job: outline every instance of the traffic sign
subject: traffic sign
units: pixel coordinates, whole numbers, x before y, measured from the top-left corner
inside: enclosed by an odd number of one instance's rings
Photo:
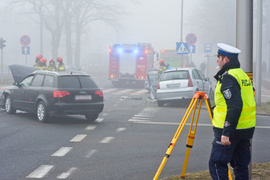
[[[24,46],[29,46],[31,42],[31,38],[29,36],[25,35],[23,35],[20,39],[20,41],[23,47]]]
[[[22,47],[22,55],[29,55],[30,53],[30,47],[28,46],[24,46],[26,47]]]
[[[189,53],[188,44],[189,43],[179,42],[178,42],[176,43],[177,47],[176,48],[177,54],[188,54]]]
[[[210,43],[204,43],[204,52],[207,53],[211,53],[212,51],[212,44]]]
[[[196,47],[195,49],[195,45],[188,45],[189,53],[195,53]]]
[[[195,44],[197,41],[197,36],[195,34],[191,33],[189,33],[186,37],[185,39],[188,44],[191,45]]]

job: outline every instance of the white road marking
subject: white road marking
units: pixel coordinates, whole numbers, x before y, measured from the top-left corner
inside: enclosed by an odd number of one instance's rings
[[[264,129],[270,129],[270,126],[255,126],[255,128]]]
[[[51,171],[54,167],[54,165],[42,165],[34,171],[25,178],[33,178],[40,179],[42,178],[50,172],[48,171]]]
[[[153,122],[149,121],[137,120],[136,120],[131,119],[127,121],[132,121],[132,122],[140,124],[141,122],[141,124],[145,124],[160,125],[180,125],[180,123],[166,122]],[[255,128],[262,129],[270,129],[270,126],[255,126]],[[202,124],[198,123],[197,126],[203,126],[212,127],[212,124]],[[190,123],[186,123],[185,125],[190,126]]]
[[[118,93],[125,93],[135,90],[133,89],[126,89],[122,90],[117,92]]]
[[[117,88],[109,88],[111,89],[101,90],[104,92],[109,92],[117,90]]]
[[[57,179],[64,179],[68,178],[71,174],[77,170],[77,168],[75,167],[70,168],[67,172],[63,172],[63,173],[57,176]]]
[[[103,118],[98,118],[97,117],[96,122],[101,122],[105,119]]]
[[[85,130],[90,131],[88,130],[93,130],[98,126],[94,125],[90,125],[86,127]]]
[[[94,154],[95,153],[98,151],[95,149],[91,150],[90,150],[85,157],[88,158],[92,157]]]
[[[61,147],[60,149],[50,156],[55,156],[60,157],[64,156],[73,148],[71,147]]]
[[[140,120],[147,120],[151,118],[148,117],[133,117],[130,119],[134,119],[137,120],[135,119]]]
[[[127,129],[125,128],[119,128],[115,131],[118,132],[125,131]]]
[[[149,91],[147,90],[143,89],[145,90],[141,90],[134,93],[130,93],[135,95],[138,94],[143,94]]]
[[[70,140],[70,142],[79,142],[83,140],[87,135],[85,134],[79,134],[75,136],[75,137]]]
[[[101,143],[109,143],[116,137],[105,137],[104,139],[99,142]]]
[[[136,117],[155,117],[152,115],[148,115],[142,114],[133,115]]]
[[[142,122],[140,123],[146,122],[150,122],[146,120],[130,119],[127,121],[134,122]]]

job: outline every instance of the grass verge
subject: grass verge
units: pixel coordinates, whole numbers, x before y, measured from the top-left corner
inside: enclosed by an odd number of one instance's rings
[[[270,180],[270,163],[253,163],[252,166],[252,180]],[[208,170],[204,171],[195,173],[186,174],[185,180],[210,180],[212,179],[210,175]],[[162,180],[181,180],[180,176],[176,176],[174,177],[170,177]],[[231,167],[230,170],[233,177],[233,170]],[[234,177],[233,178],[234,180]]]

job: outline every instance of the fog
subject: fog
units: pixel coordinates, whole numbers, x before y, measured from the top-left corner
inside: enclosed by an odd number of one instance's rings
[[[181,1],[179,0],[107,0],[101,2],[112,10],[112,18],[104,10],[105,20],[92,21],[81,29],[81,40],[80,44],[76,44],[75,32],[75,27],[72,23],[72,37],[70,42],[72,53],[72,65],[78,61],[81,68],[91,71],[97,70],[106,72],[108,68],[108,47],[116,43],[129,43],[134,44],[139,43],[151,43],[155,51],[159,53],[161,49],[176,49],[176,42],[184,41],[187,34],[192,33],[197,36],[196,51],[192,56],[192,60],[197,67],[206,59],[204,51],[204,43],[212,43],[212,51],[210,54],[210,66],[211,76],[215,73],[217,44],[219,42],[223,42],[234,46],[236,43],[236,0],[191,0],[193,1],[183,0],[183,13],[181,13]],[[34,11],[34,7],[29,3],[29,0],[14,1],[8,0],[0,0],[0,37],[6,40],[6,46],[3,51],[3,74],[8,72],[7,64],[22,64],[32,66],[34,63],[36,55],[41,53],[40,23],[38,14]],[[266,77],[270,75],[269,39],[268,34],[270,21],[267,13],[270,6],[270,2],[264,1],[263,12],[263,42],[262,57],[264,66],[263,71]],[[44,57],[48,59],[55,58],[53,54],[53,46],[51,33],[43,24],[43,44],[42,53]],[[66,44],[65,31],[63,27],[57,55],[63,57],[65,63],[69,59]],[[23,55],[20,39],[23,35],[28,35],[31,39],[29,55]],[[254,42],[256,42],[256,7],[257,1],[254,0]],[[181,38],[181,14],[183,14],[183,30]],[[79,57],[75,56],[76,48],[80,45]],[[254,44],[254,62],[256,62],[256,49]],[[47,11],[55,11],[52,9],[47,9]],[[42,2],[53,2],[49,0]]]

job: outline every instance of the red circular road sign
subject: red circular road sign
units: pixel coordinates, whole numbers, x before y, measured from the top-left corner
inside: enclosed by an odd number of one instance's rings
[[[186,37],[185,39],[188,44],[191,45],[195,44],[197,41],[197,36],[195,34],[191,33],[189,33]]]
[[[24,46],[29,46],[29,45],[31,42],[31,38],[29,36],[25,35],[23,35],[20,39],[20,41],[23,47]]]

